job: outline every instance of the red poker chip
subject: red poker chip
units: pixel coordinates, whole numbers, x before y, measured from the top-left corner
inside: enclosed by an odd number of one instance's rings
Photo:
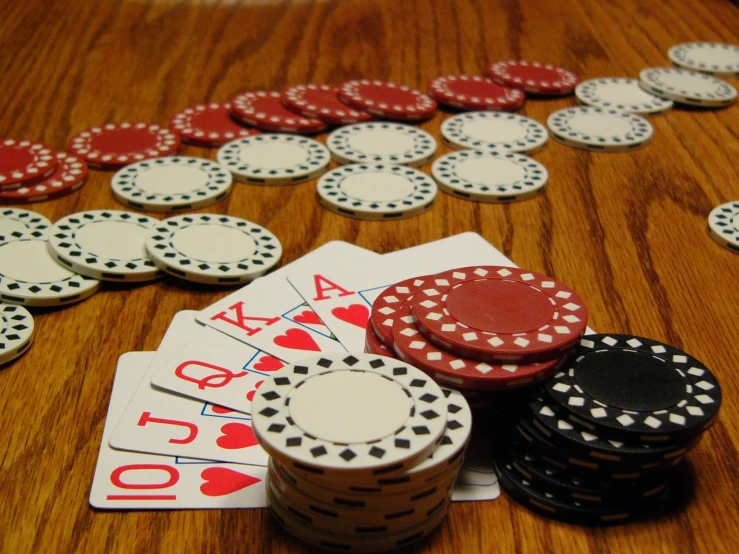
[[[169,123],[169,128],[185,142],[193,145],[205,147],[218,147],[232,140],[260,134],[258,130],[250,128],[236,122],[231,116],[231,107],[229,103],[222,104],[216,103],[196,105],[179,112],[172,117]]]
[[[367,325],[365,333],[365,353],[380,355],[395,358],[395,353],[382,343],[378,336],[374,332],[371,325]]]
[[[154,124],[142,123],[129,123],[125,122],[94,127],[80,133],[71,138],[68,145],[69,151],[81,157],[93,168],[106,169],[114,169],[139,161],[173,154],[178,150],[180,143],[179,137],[167,129]]]
[[[488,73],[495,82],[502,85],[521,89],[529,93],[545,95],[566,95],[572,93],[577,85],[581,80],[579,76],[573,72],[564,68],[538,62],[518,61],[502,61],[488,65]]]
[[[521,90],[502,86],[485,77],[462,75],[439,76],[428,83],[428,94],[439,103],[462,110],[497,110],[510,111],[518,109],[524,104],[525,95]]]
[[[353,80],[341,84],[338,88],[338,96],[341,101],[357,109],[366,111],[373,115],[383,118],[401,121],[417,121],[432,118],[438,106],[434,100],[417,90],[390,82],[374,80]]]
[[[280,93],[259,91],[257,92],[245,92],[234,97],[231,101],[231,113],[237,119],[260,129],[267,131],[302,134],[316,134],[326,129],[325,123],[320,120],[299,115],[287,109],[282,103]]]
[[[425,282],[425,277],[415,277],[413,278],[404,280],[388,287],[375,299],[373,303],[368,327],[371,327],[378,338],[387,348],[393,348],[393,338],[392,327],[397,311],[405,300],[416,290],[417,286]]]
[[[315,118],[332,125],[342,125],[370,121],[374,119],[369,113],[353,109],[339,100],[336,86],[309,84],[295,86],[285,89],[281,94],[281,101],[289,110],[306,117]]]
[[[0,140],[0,190],[5,191],[16,189],[22,186],[36,183],[53,174],[57,167],[56,152],[55,150],[43,144],[25,140],[8,139]]]
[[[496,266],[475,266],[455,270],[466,275],[466,280],[445,287],[431,286],[418,289],[413,297],[412,312],[417,319],[416,325],[426,338],[439,347],[456,355],[481,361],[503,363],[511,362],[528,363],[549,360],[560,357],[575,344],[586,329],[588,311],[579,295],[567,286],[547,276],[522,269]]]
[[[51,200],[65,196],[79,189],[85,184],[88,174],[87,164],[80,158],[60,151],[56,156],[58,164],[56,171],[50,176],[39,183],[30,186],[24,185],[17,189],[10,191],[0,191],[0,204],[27,204]]]

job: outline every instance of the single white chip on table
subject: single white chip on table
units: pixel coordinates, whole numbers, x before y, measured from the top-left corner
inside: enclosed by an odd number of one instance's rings
[[[673,107],[673,102],[650,94],[640,87],[638,79],[614,78],[593,79],[581,82],[575,89],[575,94],[579,102],[586,105],[606,109],[613,109],[629,113],[646,114],[655,114],[667,112]]]
[[[657,96],[682,103],[700,107],[713,108],[725,107],[733,103],[737,97],[737,90],[727,82],[712,76],[685,69],[652,67],[642,70],[639,75],[640,85],[646,91]]]
[[[555,138],[564,144],[576,148],[606,152],[622,152],[632,150],[648,143],[653,135],[653,128],[647,120],[640,116],[619,111],[590,107],[564,108],[551,114],[547,121],[548,126]]]
[[[485,111],[478,111],[459,114],[445,120],[441,126],[441,131],[444,141],[451,147],[455,149],[466,149],[532,153],[541,149],[547,143],[548,135],[546,128],[538,122],[528,117],[508,113]]]
[[[708,219],[708,225],[711,236],[720,244],[735,252],[739,253],[739,201],[733,201],[715,207],[710,213]]]
[[[33,339],[34,331],[34,321],[32,316],[24,307],[10,304],[0,303],[0,365],[8,363],[22,355],[30,346]]]
[[[49,252],[56,261],[77,273],[97,279],[111,281],[141,282],[156,279],[162,274],[159,268],[152,262],[146,252],[145,243],[151,229],[160,222],[156,219],[140,214],[130,212],[113,210],[94,210],[71,214],[57,221],[50,229],[48,235]]]
[[[334,159],[339,163],[384,163],[408,165],[412,167],[419,167],[432,159],[437,149],[437,143],[433,136],[421,129],[407,124],[382,122],[370,122],[343,126],[333,131],[327,138],[327,145]]]
[[[711,42],[692,42],[675,45],[668,50],[668,58],[677,66],[723,77],[730,77],[739,75],[739,46],[730,44]]]
[[[47,218],[40,214],[30,210],[15,208],[0,208],[0,242],[7,240],[16,239],[24,237],[43,238],[46,236],[48,229],[53,224]]]

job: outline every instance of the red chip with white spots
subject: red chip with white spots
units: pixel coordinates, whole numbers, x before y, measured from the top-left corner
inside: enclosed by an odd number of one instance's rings
[[[357,109],[366,111],[373,115],[386,119],[402,121],[418,121],[432,118],[438,106],[434,100],[417,90],[390,82],[375,80],[353,80],[341,84],[338,88],[338,96],[341,101]]]
[[[510,111],[518,109],[524,104],[525,95],[521,90],[502,86],[485,77],[462,75],[439,76],[428,83],[428,95],[441,104],[463,110],[495,110]]]
[[[107,169],[115,169],[134,162],[174,154],[178,150],[180,143],[179,137],[167,129],[155,124],[123,122],[105,125],[88,129],[76,135],[69,140],[68,148],[70,152],[83,158],[92,168]]]
[[[555,96],[571,94],[581,80],[579,76],[570,70],[552,65],[518,60],[520,61],[502,61],[494,63],[488,66],[487,70],[492,80],[501,85],[520,89],[529,93]]]
[[[258,130],[237,123],[231,116],[231,107],[229,103],[222,104],[215,103],[196,105],[179,112],[172,117],[168,127],[181,138],[184,142],[198,146],[209,147],[218,147],[232,140],[259,134]]]
[[[56,156],[57,152],[53,149],[45,145],[26,140],[4,139],[0,142],[0,190],[5,191],[36,183],[46,178],[56,170],[57,164]]]
[[[289,110],[282,104],[280,93],[271,91],[243,92],[231,99],[231,113],[237,119],[265,131],[301,134],[316,134],[326,129],[326,124],[321,120],[300,115]]]
[[[88,174],[87,164],[80,158],[60,151],[56,156],[58,164],[56,170],[51,176],[34,185],[24,185],[17,189],[9,191],[0,191],[0,204],[27,204],[56,199],[71,193],[83,186],[86,181]]]
[[[336,87],[328,85],[312,84],[294,86],[286,89],[281,94],[282,103],[290,110],[300,115],[311,118],[315,118],[332,125],[342,125],[370,121],[374,119],[369,113],[353,109],[339,100]]]
[[[385,356],[393,358],[396,358],[395,353],[384,344],[381,341],[373,330],[371,325],[367,325],[365,332],[365,346],[364,351],[367,353]]]
[[[393,339],[392,328],[394,319],[397,317],[396,313],[404,301],[413,294],[417,286],[425,282],[425,277],[413,277],[399,282],[386,288],[373,302],[368,328],[371,327],[378,338],[386,347],[392,349],[393,345]]]

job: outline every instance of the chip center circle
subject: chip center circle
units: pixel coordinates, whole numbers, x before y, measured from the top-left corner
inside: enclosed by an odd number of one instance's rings
[[[147,194],[166,195],[181,194],[195,191],[206,187],[209,181],[207,173],[199,168],[184,166],[166,165],[168,166],[153,167],[143,172],[137,176],[135,182],[136,186]]]
[[[523,181],[526,175],[525,169],[519,165],[509,160],[501,159],[490,157],[479,157],[481,158],[468,159],[459,163],[456,168],[456,173],[458,177],[472,183],[489,186],[503,185],[515,183]]]
[[[186,257],[196,260],[214,263],[229,263],[247,259],[252,256],[256,249],[256,242],[246,234],[236,229],[218,225],[192,225],[178,230],[172,238],[172,244],[174,248]]]
[[[31,229],[26,225],[20,221],[8,218],[0,217],[0,236],[9,236],[15,233],[21,233],[30,231]]]
[[[291,144],[283,141],[279,142],[256,142],[245,147],[242,147],[239,153],[239,161],[244,164],[254,167],[270,170],[276,170],[296,167],[308,162],[309,158],[309,153],[302,147],[295,144]]]
[[[156,137],[146,128],[118,128],[118,129],[107,131],[97,135],[93,135],[91,142],[91,148],[106,154],[128,154],[132,152],[141,152],[151,148],[156,148]]]
[[[382,156],[402,154],[413,150],[415,145],[413,138],[407,134],[396,130],[386,129],[365,129],[359,133],[353,134],[347,141],[351,149],[366,155],[373,155]]]
[[[116,221],[100,221],[84,225],[77,230],[74,239],[84,252],[115,260],[126,260],[147,259],[145,244],[148,233],[148,229],[135,224]]]
[[[0,275],[15,281],[27,283],[47,283],[65,280],[76,275],[55,261],[47,251],[47,240],[19,240],[6,243],[0,247]]]
[[[526,128],[518,122],[512,120],[494,119],[474,119],[476,120],[467,121],[464,125],[463,133],[467,135],[474,140],[492,143],[510,143],[520,141],[526,139]]]
[[[341,189],[347,197],[368,202],[390,202],[410,197],[414,190],[413,182],[404,177],[390,173],[367,171],[348,176],[341,183]]]
[[[571,129],[577,133],[588,136],[622,136],[627,135],[632,132],[632,127],[629,121],[621,116],[615,115],[591,113],[578,113],[570,119],[569,124]]]
[[[35,161],[35,156],[29,151],[25,149],[15,148],[0,148],[0,172],[8,172],[20,170],[24,170],[29,166],[33,165]]]

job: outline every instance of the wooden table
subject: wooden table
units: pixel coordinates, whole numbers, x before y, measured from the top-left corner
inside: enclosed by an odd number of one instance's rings
[[[366,222],[340,217],[318,206],[314,183],[279,188],[237,184],[229,198],[200,212],[232,214],[263,224],[281,238],[286,264],[329,240],[343,240],[384,253],[467,231],[476,231],[521,266],[549,274],[572,286],[587,300],[595,330],[637,334],[672,343],[704,361],[723,382],[724,402],[720,419],[690,456],[690,473],[682,483],[686,505],[652,521],[602,529],[565,525],[536,516],[504,496],[498,501],[454,504],[442,528],[413,552],[661,552],[736,552],[738,545],[739,390],[735,371],[739,360],[739,256],[715,244],[706,230],[706,217],[715,205],[739,198],[739,106],[721,110],[680,109],[652,118],[655,140],[645,148],[626,154],[588,153],[551,142],[537,157],[552,173],[546,195],[512,205],[478,204],[442,194],[428,213],[402,221]],[[4,3],[0,11],[0,73],[2,77],[1,136],[40,140],[62,150],[71,135],[102,122],[145,121],[165,124],[176,110],[207,101],[225,101],[241,90],[278,89],[298,83],[335,83],[358,77],[385,79],[425,89],[427,80],[442,74],[480,74],[492,60],[521,58],[559,63],[587,78],[636,75],[645,66],[667,66],[666,50],[675,43],[704,39],[739,44],[739,10],[727,0],[679,1],[513,0],[506,2],[459,0],[272,1],[268,0],[119,1],[30,0]],[[309,552],[308,548],[283,533],[265,510],[100,512],[87,505],[117,357],[128,350],[155,350],[175,312],[203,308],[226,294],[168,279],[146,286],[107,286],[87,301],[61,309],[35,310],[37,333],[34,346],[25,356],[0,370],[0,551],[9,553],[90,552]],[[54,221],[76,211],[105,208],[122,209],[110,193],[110,172],[92,171],[86,187],[68,197],[32,207]],[[576,103],[569,98],[528,101],[521,113],[543,122],[551,112]],[[450,113],[442,111],[421,126],[439,138],[439,125]],[[215,151],[185,146],[184,154],[215,158]]]

